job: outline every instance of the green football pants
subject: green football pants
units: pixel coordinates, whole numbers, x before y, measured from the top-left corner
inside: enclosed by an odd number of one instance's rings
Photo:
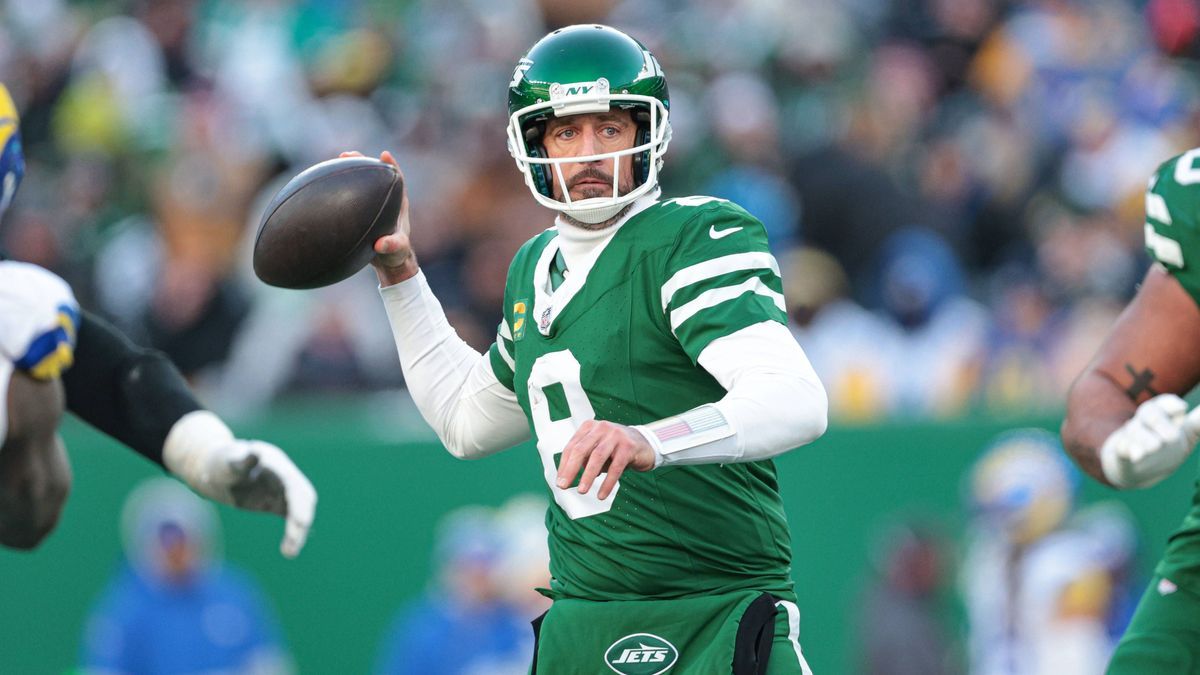
[[[625,675],[812,675],[799,645],[799,611],[793,602],[775,599],[763,593],[750,591],[666,601],[621,601],[595,602],[559,599],[537,624],[537,650],[533,672],[539,675],[590,675],[616,672]],[[771,653],[763,668],[768,643]]]
[[[799,640],[800,613],[795,603],[788,601],[778,601],[776,605],[777,609],[775,637],[766,675],[813,675],[802,652]]]
[[[1200,596],[1186,590],[1159,576],[1155,576],[1144,593],[1129,626],[1117,647],[1107,670],[1108,675],[1145,675],[1149,674],[1176,675],[1200,674]]]

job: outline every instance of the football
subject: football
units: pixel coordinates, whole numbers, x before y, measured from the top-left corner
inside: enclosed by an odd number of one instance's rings
[[[348,157],[329,160],[310,167],[293,178],[275,195],[266,209],[258,229],[253,252],[253,270],[264,283],[281,288],[308,289],[327,286],[347,278],[366,266],[374,255],[373,246],[378,238],[394,231],[402,202],[403,184],[398,170],[392,165],[374,158]]]

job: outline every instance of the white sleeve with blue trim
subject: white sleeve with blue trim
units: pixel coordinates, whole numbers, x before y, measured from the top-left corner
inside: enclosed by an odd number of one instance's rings
[[[55,274],[35,265],[13,261],[0,261],[0,357],[10,362],[14,368],[37,379],[48,380],[56,378],[73,363],[75,343],[79,321],[79,308],[69,285]]]

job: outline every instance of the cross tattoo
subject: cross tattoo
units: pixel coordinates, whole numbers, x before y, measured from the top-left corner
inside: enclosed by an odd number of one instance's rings
[[[1125,391],[1131,400],[1137,401],[1143,392],[1152,397],[1160,393],[1149,385],[1156,375],[1148,368],[1144,369],[1140,372],[1135,371],[1131,364],[1125,364],[1126,371],[1133,377],[1133,381]]]

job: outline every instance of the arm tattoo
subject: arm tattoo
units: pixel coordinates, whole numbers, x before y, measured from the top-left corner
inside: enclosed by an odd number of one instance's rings
[[[1158,395],[1160,392],[1150,386],[1155,376],[1152,370],[1146,368],[1138,372],[1131,364],[1127,363],[1124,368],[1134,378],[1125,392],[1130,399],[1136,403],[1142,394],[1145,393],[1152,397]]]

